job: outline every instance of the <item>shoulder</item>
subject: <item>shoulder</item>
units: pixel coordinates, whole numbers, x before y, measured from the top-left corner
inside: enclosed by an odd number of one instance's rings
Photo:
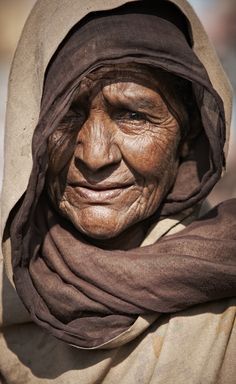
[[[191,383],[215,383],[233,384],[236,376],[236,298],[231,298],[195,306],[190,309],[180,312],[171,316],[161,332],[161,327],[156,330],[153,335],[154,343],[158,345],[158,341],[162,332],[162,346],[160,350],[157,364],[161,370],[163,377],[163,382],[169,383],[168,372],[172,371],[176,379],[175,384],[189,382],[191,377]]]

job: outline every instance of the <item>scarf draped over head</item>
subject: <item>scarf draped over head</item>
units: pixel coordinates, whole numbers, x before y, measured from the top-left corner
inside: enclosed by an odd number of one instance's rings
[[[190,156],[180,164],[175,185],[163,203],[160,211],[163,216],[178,213],[194,206],[206,197],[221,175],[224,158],[223,152],[225,123],[222,101],[212,86],[206,71],[192,50],[190,40],[179,27],[178,17],[175,24],[165,15],[151,13],[130,6],[88,17],[73,29],[55,53],[47,70],[39,120],[33,139],[33,167],[28,186],[20,208],[11,227],[11,237],[14,279],[17,291],[35,322],[62,340],[82,348],[90,348],[100,346],[128,329],[140,315],[169,313],[178,311],[199,303],[234,296],[236,288],[236,226],[235,222],[236,204],[234,200],[225,203],[212,211],[204,218],[195,222],[178,234],[163,238],[151,246],[124,251],[119,250],[107,251],[95,247],[87,243],[76,229],[52,208],[44,191],[48,160],[47,149],[47,140],[69,108],[74,93],[85,75],[102,66],[123,63],[138,63],[165,70],[191,82],[193,94],[201,115],[202,131],[195,140]]]

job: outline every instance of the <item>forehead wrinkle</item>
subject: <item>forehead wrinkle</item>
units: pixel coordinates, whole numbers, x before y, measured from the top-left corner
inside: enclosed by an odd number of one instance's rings
[[[85,99],[87,108],[89,105],[99,92],[102,91],[102,95],[106,98],[108,103],[113,104],[118,104],[126,106],[132,110],[134,107],[144,111],[147,110],[161,110],[167,106],[165,100],[162,96],[162,91],[166,91],[166,84],[162,84],[163,80],[158,78],[146,68],[142,67],[136,68],[118,68],[101,68],[97,71],[92,72],[83,78],[77,91],[72,104],[84,104]],[[161,92],[159,88],[163,88]],[[118,92],[115,91],[118,87]]]
[[[91,79],[83,78],[80,84],[75,92],[73,99],[72,104],[76,104],[88,107],[90,106],[93,100],[99,93],[102,89],[102,83],[98,81],[96,82],[89,80]]]
[[[126,63],[122,64],[114,64],[106,66],[102,66],[83,77],[78,88],[79,93],[83,88],[83,92],[89,92],[97,83],[110,84],[120,82],[130,82],[132,81],[141,85],[145,85],[148,81],[150,84],[148,85],[152,88],[154,80],[157,80],[155,74],[153,74],[152,69],[146,65],[133,63]],[[153,81],[150,82],[150,76]]]
[[[104,97],[112,104],[113,102],[127,105],[134,106],[137,108],[146,110],[147,109],[153,109],[165,105],[164,101],[159,93],[145,86],[136,83],[132,83],[130,82],[120,82],[114,83],[104,87],[103,90]]]

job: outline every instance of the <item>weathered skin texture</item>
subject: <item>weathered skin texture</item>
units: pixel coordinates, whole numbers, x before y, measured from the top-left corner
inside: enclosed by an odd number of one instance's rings
[[[110,242],[113,248],[123,243],[125,249],[139,244],[143,236],[143,220],[153,214],[173,184],[175,179],[180,157],[184,149],[179,123],[170,111],[164,99],[177,111],[182,121],[187,120],[187,114],[183,105],[174,92],[171,76],[160,71],[156,73],[141,65],[127,65],[118,67],[105,67],[95,71],[83,79],[69,110],[49,140],[48,147],[49,154],[48,189],[51,199],[57,209],[74,224],[77,229],[92,239],[97,239],[98,244],[102,239],[102,245],[109,247]]]

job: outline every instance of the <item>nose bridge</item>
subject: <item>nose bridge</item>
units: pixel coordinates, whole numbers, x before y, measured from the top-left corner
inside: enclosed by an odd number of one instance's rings
[[[87,128],[89,132],[90,139],[87,144],[86,148],[96,154],[96,153],[103,157],[107,157],[109,153],[110,149],[112,135],[111,128],[111,123],[106,115],[105,117],[104,114],[98,111],[92,111],[90,118],[87,122]]]
[[[105,166],[110,164],[115,163],[120,160],[120,155],[119,150],[117,146],[114,142],[114,138],[113,125],[112,120],[103,112],[95,109],[90,111],[90,114],[86,121],[81,129],[79,136],[77,152],[77,157],[85,163],[87,167],[95,171]]]

